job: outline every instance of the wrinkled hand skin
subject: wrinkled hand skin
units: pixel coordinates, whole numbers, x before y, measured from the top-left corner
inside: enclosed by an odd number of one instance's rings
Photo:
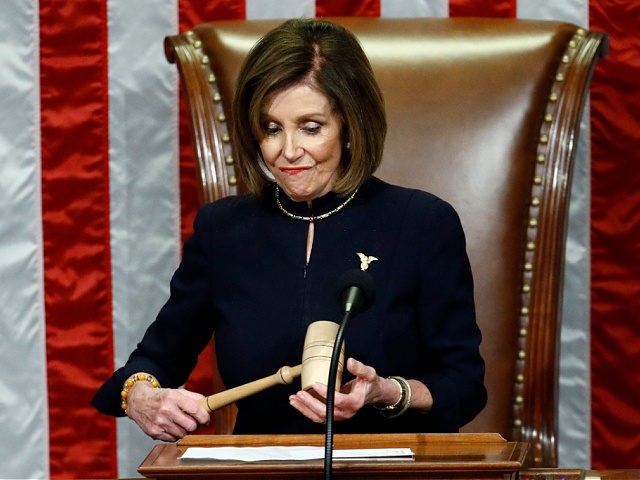
[[[145,382],[138,382],[130,389],[127,401],[128,405],[127,414],[151,438],[167,442],[174,442],[195,431],[200,425],[208,425],[210,421],[210,416],[199,402],[203,395],[183,389],[154,388]]]

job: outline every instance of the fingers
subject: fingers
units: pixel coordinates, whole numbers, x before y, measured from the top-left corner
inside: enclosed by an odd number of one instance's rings
[[[165,433],[181,438],[188,433],[194,432],[199,426],[208,424],[210,420],[210,416],[203,408],[198,401],[202,396],[183,389],[179,389],[170,391],[165,400],[160,410],[160,414],[167,422],[163,425]]]
[[[210,421],[210,415],[203,407],[199,400],[205,397],[201,394],[182,389],[178,389],[179,392],[187,398],[182,401],[179,401],[179,406],[183,412],[196,420],[200,425],[208,425]]]
[[[349,358],[347,361],[347,370],[352,374],[357,377],[363,378],[364,380],[371,381],[375,380],[377,375],[376,370],[372,367],[368,366],[361,362],[353,358]]]
[[[289,404],[313,422],[320,423],[325,423],[326,418],[327,408],[324,402],[327,390],[326,386],[322,385],[321,387],[324,387],[324,392],[319,391],[314,387],[318,395],[317,397],[303,390],[289,397]]]
[[[326,423],[326,408],[327,386],[319,383],[313,385],[313,390],[308,392],[300,391],[289,397],[290,404],[306,417],[317,423]],[[338,392],[336,392],[334,398],[334,419],[338,421],[350,418],[358,411],[361,406],[361,402],[355,400],[349,395]]]
[[[203,396],[185,390],[161,389],[153,389],[152,391],[142,392],[137,397],[128,410],[129,415],[142,429],[146,433],[153,438],[159,440],[173,442],[196,430],[201,425],[209,424],[210,417],[197,400]]]
[[[336,392],[334,398],[334,419],[343,420],[353,417],[369,400],[373,387],[379,379],[375,369],[353,358],[348,358],[347,363],[347,370],[356,378],[345,384],[341,392]],[[316,383],[313,387],[313,393],[301,391],[290,397],[290,404],[308,418],[317,423],[324,423],[326,419],[326,409],[327,385]]]

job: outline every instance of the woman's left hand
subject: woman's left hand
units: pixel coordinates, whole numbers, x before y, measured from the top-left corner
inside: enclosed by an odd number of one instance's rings
[[[347,370],[356,377],[344,385],[340,392],[335,392],[334,403],[334,420],[339,421],[351,418],[366,404],[393,404],[400,395],[395,382],[379,376],[373,367],[368,366],[350,357],[347,362]],[[326,423],[326,406],[325,401],[327,394],[327,386],[317,382],[313,387],[317,396],[305,391],[300,391],[289,397],[290,404],[308,418],[317,423]]]

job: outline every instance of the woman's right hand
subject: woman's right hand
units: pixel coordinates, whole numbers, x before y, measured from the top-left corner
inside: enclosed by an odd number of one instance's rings
[[[127,400],[128,405],[127,415],[138,424],[141,429],[152,438],[168,442],[173,442],[194,431],[201,425],[207,425],[210,421],[210,416],[199,402],[203,395],[183,389],[155,388],[146,382],[137,382],[130,388]]]

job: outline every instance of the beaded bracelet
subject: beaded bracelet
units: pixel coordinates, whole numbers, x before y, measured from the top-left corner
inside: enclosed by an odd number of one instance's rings
[[[128,406],[127,399],[129,391],[137,381],[145,381],[149,383],[153,388],[160,388],[160,384],[155,377],[149,374],[143,372],[139,372],[132,375],[124,382],[123,388],[121,392],[121,407],[126,413]]]
[[[401,394],[399,399],[392,405],[381,407],[376,407],[381,414],[387,418],[392,419],[398,417],[406,412],[411,407],[412,393],[412,389],[409,383],[405,378],[397,376],[390,376],[389,379],[397,382],[401,389]]]

